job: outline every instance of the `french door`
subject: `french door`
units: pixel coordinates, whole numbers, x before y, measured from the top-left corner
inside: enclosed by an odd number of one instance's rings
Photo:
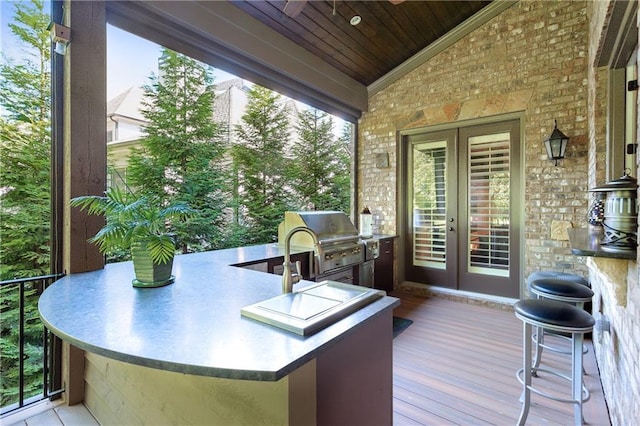
[[[519,234],[522,211],[518,195],[520,176],[520,140],[519,119],[497,123],[410,135],[403,138],[406,174],[404,183],[406,190],[404,232],[406,236],[405,278],[410,281],[475,292],[510,297],[519,297]]]

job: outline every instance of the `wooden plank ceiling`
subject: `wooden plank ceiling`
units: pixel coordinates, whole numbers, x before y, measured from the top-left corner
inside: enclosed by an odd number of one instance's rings
[[[287,1],[251,1],[232,0],[234,5],[364,85],[368,86],[441,37],[490,3],[490,1],[464,1],[438,0],[374,1],[314,0],[289,2],[287,11],[292,17],[283,12]],[[357,15],[361,17],[361,22],[355,26],[350,24],[351,18]]]

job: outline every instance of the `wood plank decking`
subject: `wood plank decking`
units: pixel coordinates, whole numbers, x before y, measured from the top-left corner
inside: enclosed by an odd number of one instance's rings
[[[457,302],[440,297],[425,298],[396,292],[394,296],[401,298],[401,306],[394,311],[394,315],[413,320],[413,324],[394,340],[394,425],[515,425],[522,407],[519,400],[521,386],[514,375],[522,364],[522,324],[511,311]],[[610,425],[591,342],[588,342],[589,351],[584,358],[586,374],[584,380],[592,398],[583,405],[584,418],[587,425]],[[561,403],[533,394],[531,407],[527,421],[527,425],[562,425],[573,424],[573,408],[571,404]],[[551,376],[533,382],[556,395],[566,397],[569,388],[568,381]],[[545,366],[556,369],[570,370],[569,356],[545,351],[542,358]]]
[[[515,378],[515,372],[521,365],[522,349],[522,324],[511,311],[457,302],[439,297],[424,298],[403,293],[393,293],[402,300],[393,315],[413,320],[413,324],[394,339],[394,425],[515,425],[521,406],[518,400],[522,387]],[[592,396],[584,405],[585,423],[591,426],[610,426],[593,350],[589,341],[589,351],[585,356],[585,383]],[[534,394],[527,425],[573,425],[572,406],[543,398]],[[82,405],[69,410],[62,406],[9,423],[0,423],[32,426],[42,424],[73,425],[96,424]],[[565,369],[568,364],[568,356],[545,352],[543,359],[546,366]],[[569,391],[565,380],[553,378],[545,381],[545,388]]]

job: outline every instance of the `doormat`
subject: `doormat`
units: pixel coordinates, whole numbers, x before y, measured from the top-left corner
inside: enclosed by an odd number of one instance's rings
[[[394,316],[393,319],[393,338],[397,337],[397,336],[409,327],[413,322],[412,320]]]

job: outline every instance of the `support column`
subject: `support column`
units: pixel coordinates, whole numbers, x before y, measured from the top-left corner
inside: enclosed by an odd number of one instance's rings
[[[64,270],[67,274],[94,270],[104,268],[104,258],[95,245],[87,242],[104,224],[104,218],[89,215],[69,207],[69,199],[82,195],[101,195],[106,188],[106,22],[104,1],[74,1],[66,0],[65,5],[65,24],[71,28],[71,41],[65,56],[64,75],[64,212],[63,233],[64,237],[63,264]]]
[[[63,191],[62,202],[63,219],[62,228],[63,271],[67,274],[96,270],[104,267],[104,258],[95,245],[86,241],[102,227],[104,219],[70,208],[69,203],[71,198],[82,195],[101,195],[106,188],[106,18],[104,1],[78,1],[64,0],[63,24],[71,28],[71,41],[64,58],[63,85],[63,163],[57,167],[62,168]],[[84,399],[84,351],[64,342],[62,368],[66,402],[70,405],[81,403]]]

